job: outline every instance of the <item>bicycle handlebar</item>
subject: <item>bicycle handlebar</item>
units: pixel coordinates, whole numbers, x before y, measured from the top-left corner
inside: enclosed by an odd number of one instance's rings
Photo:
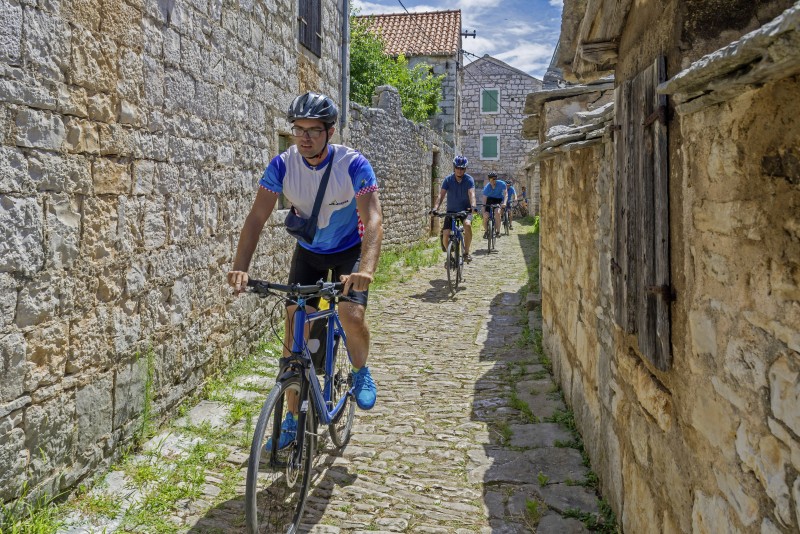
[[[247,285],[251,288],[249,292],[265,295],[270,294],[271,291],[281,292],[296,296],[311,296],[334,295],[341,292],[344,287],[344,283],[340,282],[325,282],[321,280],[312,285],[308,285],[292,284],[288,285],[253,279],[249,279]]]
[[[468,216],[470,212],[466,211],[454,212],[438,212],[435,210],[431,210],[430,214],[434,216],[441,217],[447,217],[445,216],[456,217],[461,219],[465,219]]]

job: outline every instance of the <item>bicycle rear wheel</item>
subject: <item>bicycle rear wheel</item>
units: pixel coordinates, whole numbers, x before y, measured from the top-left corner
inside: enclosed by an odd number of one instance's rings
[[[451,239],[447,248],[446,262],[447,276],[450,290],[454,295],[457,290],[458,281],[457,278],[457,267],[456,246],[454,240]]]
[[[312,476],[312,466],[316,445],[316,419],[312,401],[308,399],[309,410],[306,416],[306,428],[303,438],[304,446],[298,462],[293,467],[291,461],[296,449],[296,441],[278,451],[280,427],[288,412],[287,392],[298,396],[300,389],[300,378],[290,378],[276,384],[264,403],[255,428],[248,464],[245,493],[245,509],[247,532],[251,534],[260,533],[297,533],[301,521]],[[271,437],[272,448],[266,451],[265,446]]]
[[[353,424],[356,404],[348,394],[353,382],[352,375],[352,368],[345,344],[340,336],[336,335],[334,342],[334,363],[331,393],[331,401],[334,407],[340,399],[344,399],[344,403],[340,411],[329,426],[329,432],[334,445],[341,449],[347,444],[350,438]]]

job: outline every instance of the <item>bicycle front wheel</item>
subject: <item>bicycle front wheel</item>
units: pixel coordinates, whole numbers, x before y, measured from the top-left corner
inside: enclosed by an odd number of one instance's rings
[[[463,244],[461,240],[456,242],[456,286],[459,286],[463,280],[463,265],[464,261],[462,252],[463,250]]]
[[[457,277],[457,262],[455,242],[451,239],[447,247],[446,264],[448,282],[451,293],[455,294],[458,282]]]
[[[495,223],[494,218],[492,213],[487,223],[487,229],[488,251],[491,252],[494,250],[495,246],[495,226],[494,228]]]
[[[312,466],[316,445],[316,420],[312,401],[308,399],[309,410],[306,417],[306,427],[303,437],[303,451],[297,451],[297,441],[293,440],[288,443],[281,441],[281,426],[287,415],[290,400],[299,405],[300,378],[290,378],[276,384],[264,403],[255,429],[248,463],[245,493],[245,513],[248,534],[265,533],[283,533],[293,534],[297,532],[301,521],[312,476]]]
[[[510,231],[510,222],[508,212],[507,214],[507,210],[504,214],[503,219],[503,223],[505,235],[509,235]]]
[[[334,365],[331,392],[331,401],[333,406],[337,405],[340,399],[345,399],[341,409],[329,426],[329,432],[334,445],[340,449],[344,447],[350,439],[356,406],[348,393],[353,384],[352,373],[352,367],[344,340],[337,334],[334,341]]]

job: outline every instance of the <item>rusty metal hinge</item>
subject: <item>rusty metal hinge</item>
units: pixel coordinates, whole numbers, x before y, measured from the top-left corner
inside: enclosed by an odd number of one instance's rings
[[[674,288],[670,285],[666,285],[646,286],[645,290],[647,294],[657,295],[663,300],[668,303],[676,301],[676,292]]]
[[[646,127],[658,120],[664,125],[668,124],[667,123],[667,105],[661,105],[643,121],[642,125]]]

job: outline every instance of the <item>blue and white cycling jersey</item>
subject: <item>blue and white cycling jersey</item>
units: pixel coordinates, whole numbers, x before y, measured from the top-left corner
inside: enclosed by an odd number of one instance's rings
[[[357,151],[342,145],[330,145],[336,149],[331,172],[318,217],[316,233],[312,244],[298,242],[302,247],[316,253],[330,254],[346,250],[358,244],[363,234],[363,225],[358,213],[355,200],[357,196],[378,190],[377,180],[374,171],[366,158]],[[272,159],[266,169],[259,183],[261,187],[277,194],[282,193],[301,216],[307,219],[311,215],[319,186],[331,156],[329,154],[322,163],[315,167],[310,166],[299,153],[296,146],[291,146],[288,150]]]

